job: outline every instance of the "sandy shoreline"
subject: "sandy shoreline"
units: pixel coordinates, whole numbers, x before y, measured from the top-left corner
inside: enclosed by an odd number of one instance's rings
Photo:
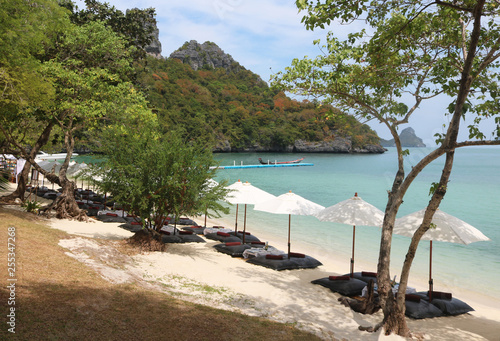
[[[373,325],[381,320],[383,314],[366,315],[358,314],[338,303],[339,296],[320,286],[311,284],[311,280],[345,272],[345,264],[328,259],[319,259],[324,265],[315,269],[283,271],[279,272],[247,263],[243,260],[219,253],[212,247],[217,242],[209,240],[205,243],[171,244],[164,253],[154,252],[130,257],[115,267],[109,265],[109,256],[117,251],[98,245],[99,239],[120,240],[133,234],[118,227],[118,223],[93,222],[89,223],[51,219],[51,227],[63,230],[76,237],[61,241],[60,245],[68,250],[69,255],[96,269],[104,278],[117,283],[135,280],[142,281],[155,288],[194,302],[283,322],[296,323],[299,328],[313,332],[327,340],[337,339],[358,340],[401,339],[395,336],[385,337],[380,332],[372,334],[358,331],[358,326]],[[407,320],[411,329],[416,335],[423,335],[425,340],[500,340],[500,308],[485,297],[483,302],[477,299],[472,301],[462,292],[453,292],[455,296],[469,303],[476,311],[465,315],[422,320]],[[209,220],[207,226],[228,223],[220,220]],[[273,240],[273,245],[285,251],[285,244]],[[89,253],[102,255],[88,258]],[[263,241],[269,236],[258,236]],[[359,266],[372,266],[361,262]],[[197,223],[204,223],[200,217]]]

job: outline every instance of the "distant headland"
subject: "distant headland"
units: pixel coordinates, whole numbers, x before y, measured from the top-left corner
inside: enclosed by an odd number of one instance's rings
[[[426,145],[424,144],[422,139],[417,136],[413,128],[409,127],[402,130],[399,136],[400,136],[402,147],[426,147]],[[380,144],[384,147],[395,147],[394,139],[388,140],[381,139]]]

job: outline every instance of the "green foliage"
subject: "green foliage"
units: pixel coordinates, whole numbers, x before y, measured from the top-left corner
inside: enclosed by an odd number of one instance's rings
[[[498,40],[500,36],[500,26],[495,19],[499,13],[499,7],[496,1],[477,2],[473,1],[438,2],[404,1],[370,1],[296,0],[296,6],[305,14],[302,20],[308,30],[323,27],[337,19],[347,24],[361,18],[371,27],[372,34],[368,35],[363,30],[349,35],[348,39],[342,41],[329,34],[322,49],[324,54],[313,59],[294,60],[291,67],[276,75],[274,81],[281,89],[303,94],[326,95],[328,101],[343,111],[364,117],[376,117],[390,126],[404,123],[421,101],[443,94],[453,98],[457,97],[467,56],[464,52],[471,35],[474,7],[480,8],[485,17],[480,21],[483,29],[480,33],[470,72],[470,88],[466,100],[454,101],[448,107],[449,114],[456,113],[475,122],[468,126],[470,140],[498,139],[500,128],[498,123],[492,132],[484,132],[480,122],[498,116],[499,108],[497,97],[500,73],[496,72],[500,66],[498,55]],[[410,94],[414,99],[414,105],[408,107],[400,101],[404,93],[407,102]],[[437,139],[438,144],[445,140]]]
[[[210,180],[215,174],[215,170],[210,167],[215,164],[211,150],[204,144],[182,138],[180,133],[173,131],[166,134],[158,134],[157,122],[145,120],[138,128],[136,120],[129,120],[125,122],[117,122],[106,130],[102,148],[106,158],[104,162],[94,167],[94,175],[103,178],[97,184],[102,190],[112,194],[115,200],[127,206],[129,210],[140,217],[151,228],[163,226],[167,216],[200,215],[209,210],[213,213],[223,212],[227,213],[227,209],[220,202],[227,195],[226,183],[212,184]]]
[[[33,213],[37,212],[37,210],[41,208],[41,204],[35,200],[26,200],[22,205],[23,208],[29,213]]]
[[[140,83],[159,118],[164,130],[181,127],[191,139],[202,139],[211,142],[228,140],[232,147],[243,149],[257,144],[265,147],[284,148],[299,139],[310,141],[323,141],[338,137],[351,138],[355,147],[378,143],[379,139],[375,132],[365,125],[360,124],[354,117],[348,115],[342,116],[333,107],[326,105],[319,107],[314,102],[292,100],[282,92],[270,88],[255,74],[242,68],[237,72],[228,72],[223,69],[205,69],[194,71],[187,65],[172,59],[162,60],[150,58],[147,63],[138,65]]]
[[[127,41],[127,47],[133,46],[138,48],[134,52],[134,59],[145,58],[145,49],[153,40],[153,32],[156,23],[155,16],[155,10],[151,8],[141,10],[136,8],[128,10],[124,13],[108,3],[104,3],[94,0],[85,0],[86,9],[78,10],[74,4],[70,1],[65,0],[61,2],[61,6],[68,8],[71,12],[71,21],[78,25],[82,26],[89,23],[98,21],[102,22],[108,27]]]

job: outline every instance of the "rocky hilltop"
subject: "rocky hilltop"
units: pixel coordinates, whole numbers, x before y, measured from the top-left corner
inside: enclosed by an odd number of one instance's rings
[[[145,49],[146,53],[156,58],[162,58],[161,54],[162,50],[161,44],[159,40],[159,31],[156,25],[152,34],[152,41]]]
[[[297,101],[290,98],[284,93],[271,88],[256,74],[246,69],[214,43],[208,41],[201,44],[192,39],[165,58],[148,61],[148,68],[141,71],[147,73],[140,77],[151,101],[164,125],[184,128],[192,136],[202,136],[215,145],[214,152],[288,152],[311,153],[383,153],[387,150],[379,144],[379,138],[375,132],[352,117],[344,121],[324,120],[324,115],[338,109],[328,106],[318,108],[316,104],[308,101]]]
[[[231,55],[227,54],[219,47],[215,43],[207,41],[200,45],[196,40],[192,40],[185,43],[183,46],[172,53],[169,58],[177,59],[181,60],[184,64],[189,64],[193,70],[223,68],[230,72],[237,72],[244,69],[241,65],[232,58]]]
[[[161,43],[159,40],[159,30],[156,23],[148,22],[141,22],[142,26],[148,29],[152,27],[152,32],[150,37],[152,40],[150,44],[144,48],[144,49],[147,54],[156,58],[162,58],[161,54],[162,50]],[[132,15],[132,11],[140,10],[137,7],[131,10],[127,9],[126,14],[127,16]],[[150,17],[150,20],[156,22],[155,17]]]
[[[416,136],[414,129],[410,127],[403,129],[403,131],[399,134],[401,141],[402,147],[426,147],[426,145],[424,144],[422,139]],[[381,139],[380,143],[384,147],[395,147],[395,144],[394,139],[388,140]]]

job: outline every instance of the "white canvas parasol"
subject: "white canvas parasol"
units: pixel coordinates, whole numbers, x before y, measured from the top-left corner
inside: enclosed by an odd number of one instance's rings
[[[381,227],[384,219],[384,213],[379,209],[363,200],[355,193],[354,197],[348,199],[326,208],[314,215],[321,221],[325,221],[351,225],[353,226],[352,258],[351,259],[351,277],[353,276],[354,270],[355,238],[355,230],[356,226],[376,226]]]
[[[429,290],[431,294],[433,290],[432,267],[432,244],[433,240],[445,242],[458,243],[466,245],[475,242],[491,240],[477,229],[471,225],[461,220],[438,209],[433,216],[431,228],[423,235],[421,239],[430,241],[429,277]],[[422,223],[426,208],[403,217],[396,220],[393,232],[400,235],[406,236],[411,238]]]
[[[254,207],[255,210],[278,214],[289,214],[288,243],[288,254],[290,254],[290,249],[291,215],[312,215],[325,208],[296,194],[289,192],[281,195],[270,200],[258,203]]]
[[[244,219],[243,242],[245,242],[246,222],[246,212],[247,204],[255,205],[255,204],[275,198],[275,196],[250,184],[249,182],[242,182],[239,180],[233,184],[226,187],[228,189],[232,191],[227,195],[226,200],[232,204],[236,204],[237,206],[236,213],[235,232],[236,237],[237,235],[238,204],[245,204]]]

